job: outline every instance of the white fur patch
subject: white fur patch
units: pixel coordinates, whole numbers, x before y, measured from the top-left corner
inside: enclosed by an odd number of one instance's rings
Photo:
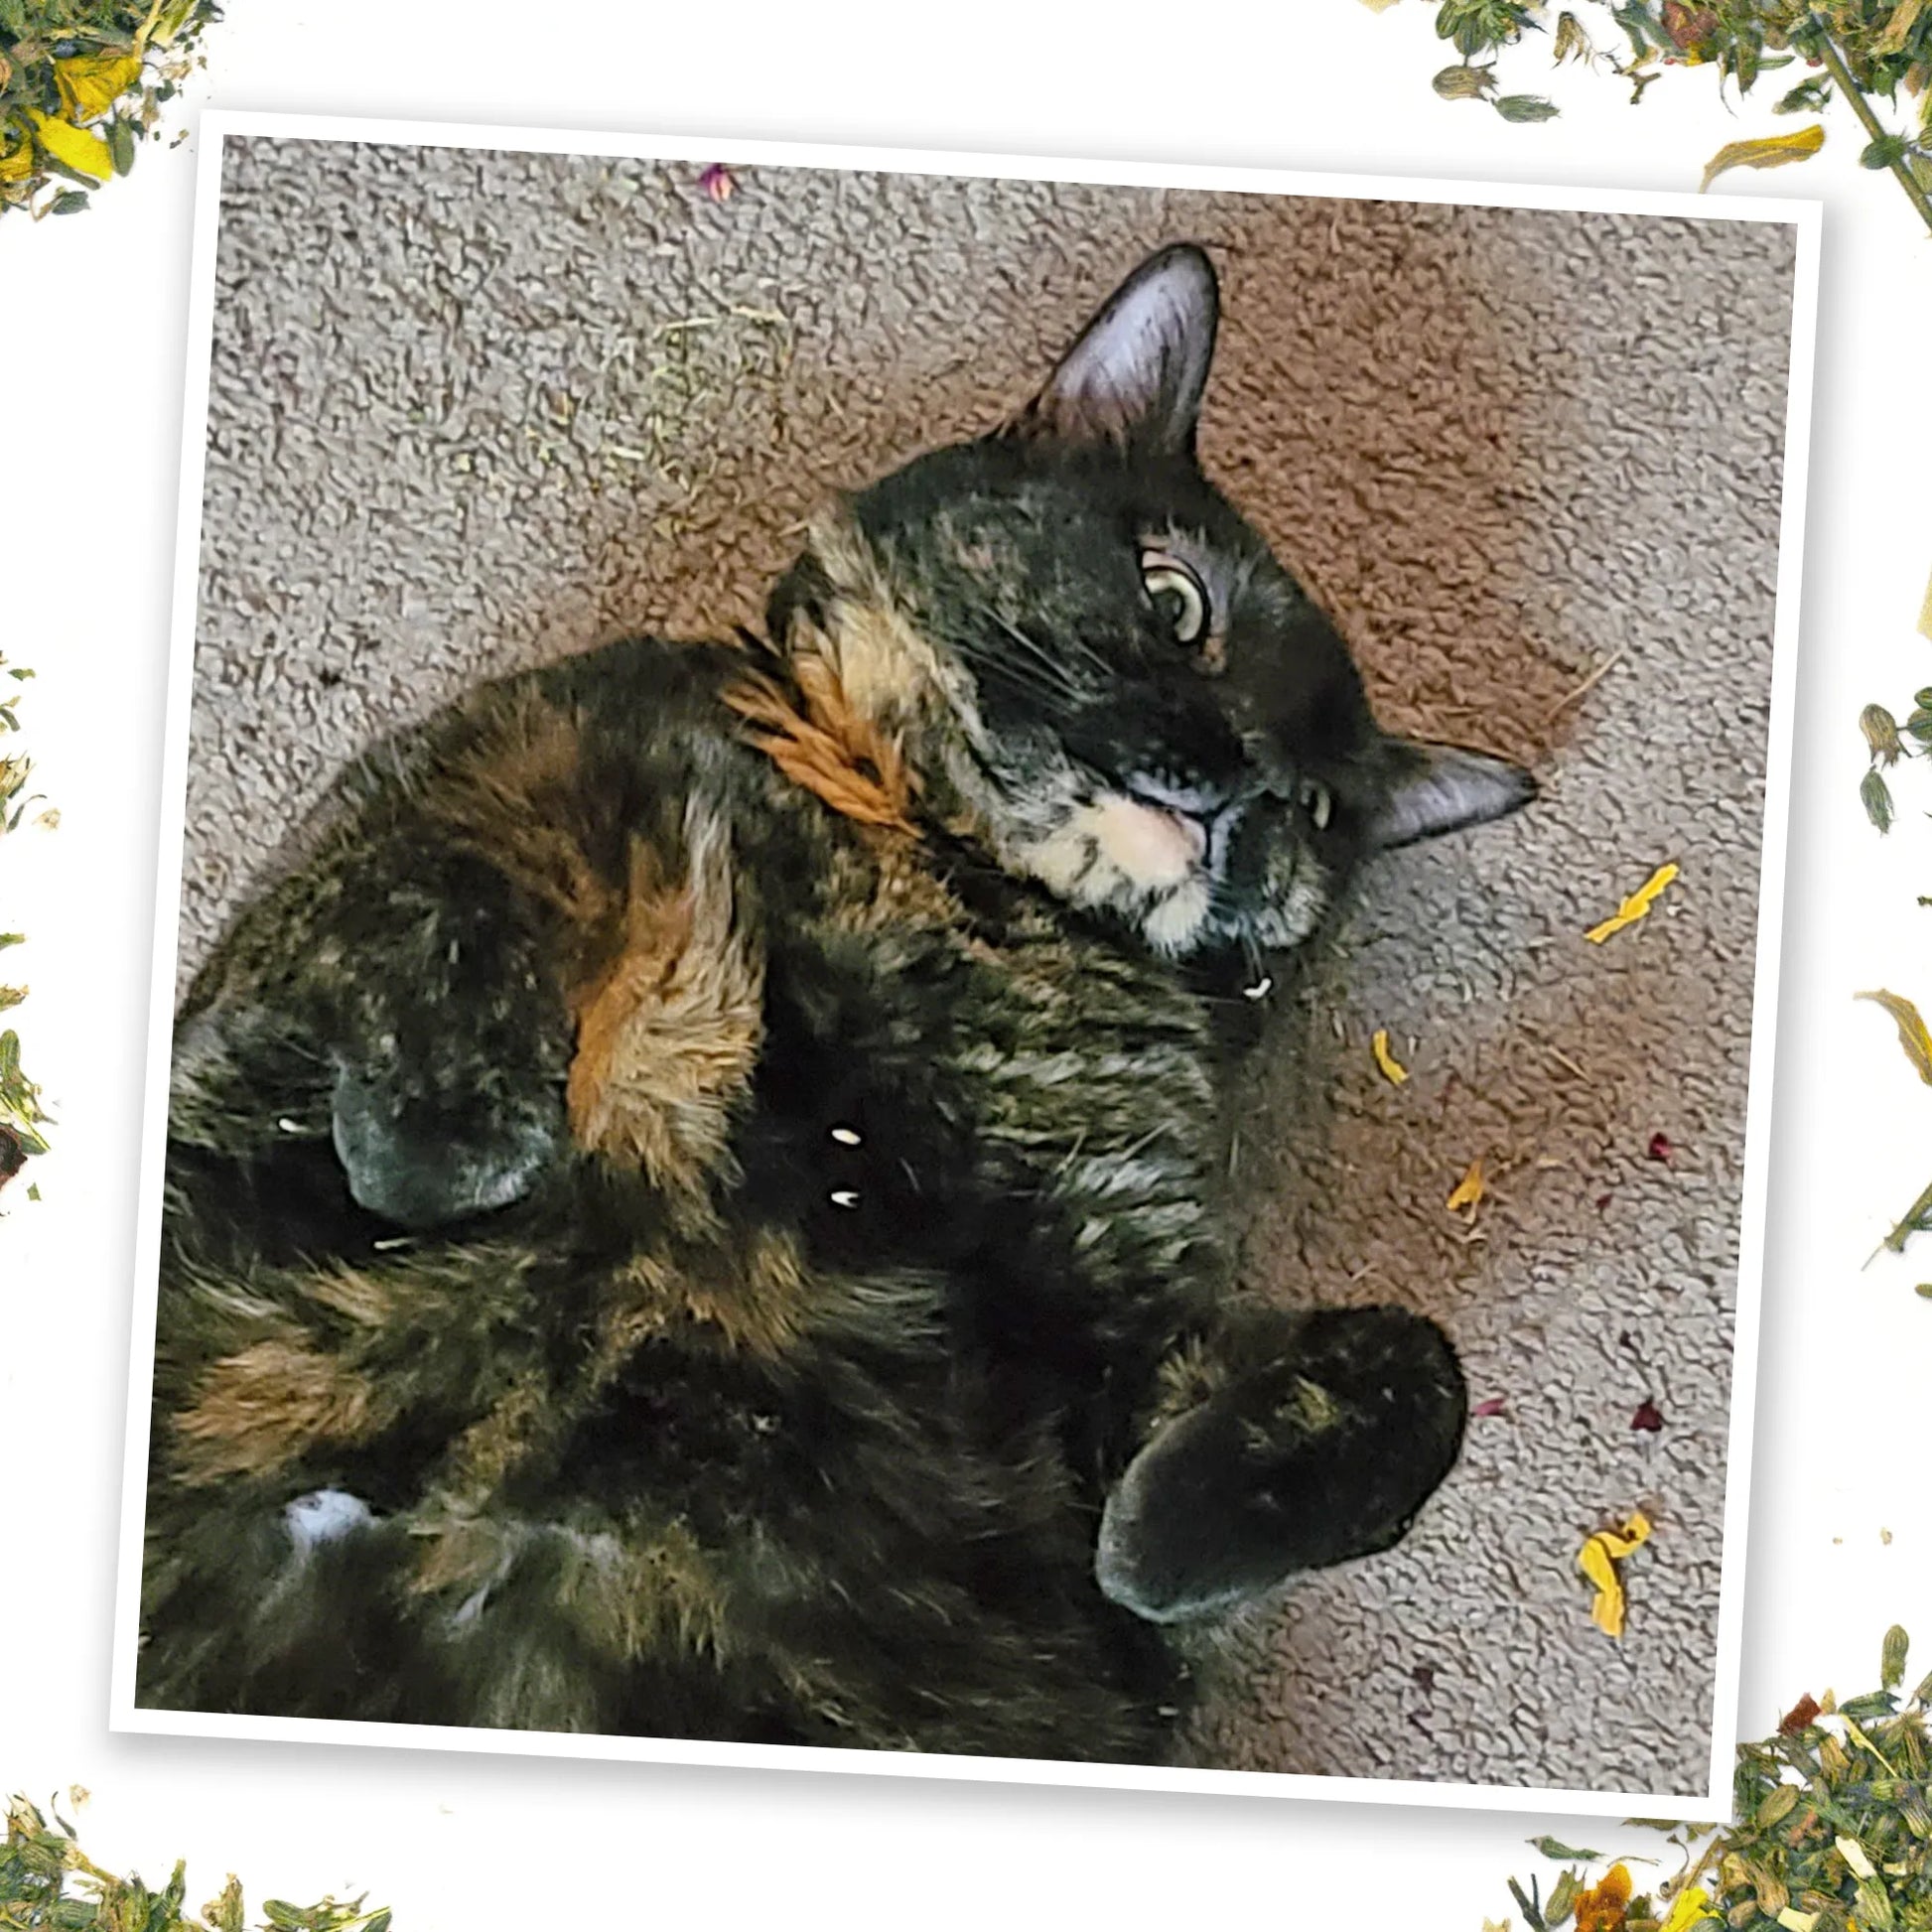
[[[1149,944],[1158,951],[1173,954],[1183,952],[1196,941],[1209,910],[1210,893],[1207,881],[1197,875],[1152,906],[1142,919],[1142,929]]]
[[[298,1554],[305,1555],[323,1544],[338,1541],[370,1524],[375,1519],[367,1504],[350,1493],[337,1489],[323,1489],[298,1497],[284,1508],[284,1524]]]

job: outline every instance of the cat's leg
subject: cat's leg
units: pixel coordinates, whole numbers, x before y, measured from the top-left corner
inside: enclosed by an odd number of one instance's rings
[[[1466,1418],[1466,1389],[1451,1345],[1437,1324],[1404,1310],[1323,1310],[1281,1319],[1271,1346],[1257,1358],[1251,1334],[1239,1354],[1263,1364],[1224,1375],[1208,1360],[1205,1378],[1219,1383],[1201,1400],[1159,1427],[1129,1465],[1107,1500],[1097,1548],[1097,1578],[1106,1596],[1154,1622],[1174,1622],[1227,1609],[1300,1573],[1378,1552],[1396,1542],[1456,1460]]]
[[[341,851],[254,905],[230,940],[213,998],[187,1014],[177,1034],[171,1130],[179,1157],[170,1166],[198,1191],[274,1169],[287,1180],[302,1160],[338,1171],[357,1208],[406,1230],[442,1226],[517,1200],[565,1144],[564,1085],[571,1049],[570,1016],[556,975],[554,922],[485,856],[456,845],[427,823],[386,829],[380,840],[345,840]]]

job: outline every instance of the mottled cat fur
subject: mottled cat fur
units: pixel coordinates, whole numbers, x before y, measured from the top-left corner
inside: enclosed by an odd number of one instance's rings
[[[1305,942],[1371,852],[1509,811],[1532,791],[1513,766],[1381,733],[1338,633],[1197,469],[1193,439],[1218,314],[1207,257],[1185,245],[1153,256],[1101,310],[1030,406],[992,435],[925,456],[828,514],[770,600],[766,643],[624,642],[487,687],[363,760],[227,934],[180,1013],[170,1124],[139,1695],[146,1707],[1065,1758],[1160,1759],[1185,1695],[1171,1630],[1397,1539],[1457,1454],[1466,1403],[1452,1348],[1433,1323],[1397,1309],[1283,1312],[1235,1295],[1219,1203],[1216,1010],[1262,958]]]

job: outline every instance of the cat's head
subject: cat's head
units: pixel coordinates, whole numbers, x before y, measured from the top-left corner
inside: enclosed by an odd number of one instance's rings
[[[1007,869],[1038,881],[1070,904],[1122,920],[1164,955],[1297,946],[1318,926],[1365,856],[1508,813],[1535,794],[1529,774],[1494,758],[1402,740],[1376,725],[1343,638],[1198,467],[1194,439],[1219,317],[1215,272],[1199,248],[1179,244],[1153,256],[1106,302],[1026,408],[990,436],[928,454],[852,498],[815,528],[808,552],[773,595],[769,623],[780,648],[828,669],[852,712],[901,744],[931,802],[990,848]]]

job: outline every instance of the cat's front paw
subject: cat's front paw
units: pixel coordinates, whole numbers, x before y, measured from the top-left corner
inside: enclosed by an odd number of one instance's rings
[[[444,1095],[412,1091],[402,1082],[370,1076],[345,1064],[339,1068],[333,1096],[332,1135],[352,1197],[364,1209],[407,1230],[429,1230],[510,1205],[525,1196],[559,1153],[566,1139],[562,1103],[540,1095],[493,1105],[473,1092]]]
[[[438,1228],[510,1205],[530,1192],[545,1170],[564,1157],[569,1142],[564,1093],[570,1039],[560,1004],[549,999],[543,979],[474,941],[436,963],[445,970],[380,978],[365,970],[337,1023],[331,1112],[332,1139],[353,1199],[366,1210],[411,1231]]]
[[[1159,1432],[1132,1461],[1107,1501],[1096,1551],[1096,1577],[1105,1596],[1153,1622],[1176,1622],[1225,1611],[1300,1573],[1375,1553],[1396,1542],[1456,1460],[1466,1417],[1466,1390],[1452,1347],[1437,1324],[1404,1310],[1324,1310],[1308,1315],[1280,1359],[1236,1379]]]

